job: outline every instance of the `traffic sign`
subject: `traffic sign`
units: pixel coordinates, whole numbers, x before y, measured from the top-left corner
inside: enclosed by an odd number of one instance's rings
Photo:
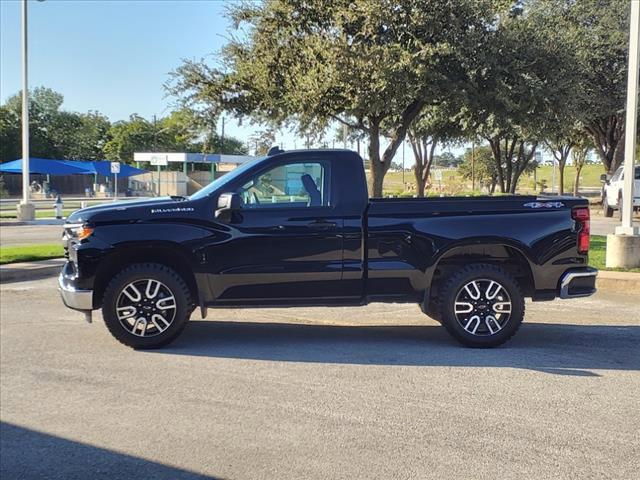
[[[118,162],[111,162],[110,165],[110,170],[112,174],[116,174],[120,173],[120,163]]]

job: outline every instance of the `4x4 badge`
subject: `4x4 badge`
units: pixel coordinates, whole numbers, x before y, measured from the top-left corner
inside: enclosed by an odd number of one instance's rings
[[[526,203],[522,206],[529,208],[537,209],[544,208],[561,208],[565,205],[561,202],[528,202],[530,203]]]

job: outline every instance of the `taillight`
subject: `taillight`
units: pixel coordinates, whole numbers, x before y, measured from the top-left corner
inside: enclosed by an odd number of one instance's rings
[[[577,241],[578,254],[587,254],[589,250],[590,238],[590,211],[588,207],[577,207],[572,210],[572,217],[579,225]]]

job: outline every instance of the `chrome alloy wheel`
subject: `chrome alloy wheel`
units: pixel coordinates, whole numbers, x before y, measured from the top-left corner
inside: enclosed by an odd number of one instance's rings
[[[511,300],[505,288],[498,282],[488,279],[476,279],[463,286],[458,292],[455,299],[454,312],[457,321],[464,330],[473,335],[480,336],[494,335],[503,329],[510,319],[512,307]]]
[[[176,315],[177,306],[174,294],[165,284],[153,279],[140,279],[127,284],[118,295],[116,306],[117,316],[123,328],[134,335],[142,337],[151,337],[162,333],[171,325]]]

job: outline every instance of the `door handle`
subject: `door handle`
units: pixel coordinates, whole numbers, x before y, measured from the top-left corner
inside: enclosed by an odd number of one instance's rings
[[[318,220],[307,225],[311,228],[318,230],[325,230],[333,228],[334,228],[338,225],[334,222],[330,222],[325,220]]]

